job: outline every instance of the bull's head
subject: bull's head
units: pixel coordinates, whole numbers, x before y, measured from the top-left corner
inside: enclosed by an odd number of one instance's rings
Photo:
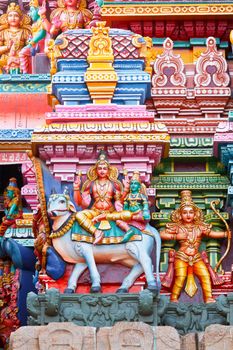
[[[76,210],[74,204],[70,201],[70,197],[66,194],[51,194],[49,198],[48,205],[48,214],[51,219],[53,219],[59,216],[61,216],[65,215],[69,212],[76,212]]]

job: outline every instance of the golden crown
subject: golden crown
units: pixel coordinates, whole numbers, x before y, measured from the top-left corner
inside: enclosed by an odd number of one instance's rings
[[[16,3],[13,2],[9,4],[7,9],[7,13],[13,12],[17,12],[21,17],[23,13],[22,12],[19,5]]]
[[[39,6],[39,0],[31,0],[29,4],[30,7],[33,7],[38,8]]]
[[[140,183],[141,183],[140,176],[140,172],[138,171],[134,171],[133,175],[131,179],[131,181],[134,180]]]

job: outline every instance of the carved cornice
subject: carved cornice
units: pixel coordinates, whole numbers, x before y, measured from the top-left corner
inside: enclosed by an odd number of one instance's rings
[[[32,134],[33,130],[31,129],[0,129],[0,141],[6,141],[10,140],[14,142],[19,140],[30,141],[31,139]]]
[[[233,8],[232,3],[212,3],[206,4],[194,3],[190,4],[186,3],[182,4],[173,3],[167,4],[152,4],[144,3],[139,4],[134,2],[122,4],[123,3],[114,3],[108,4],[105,0],[105,3],[101,9],[102,20],[107,20],[110,18],[119,18],[124,19],[124,17],[131,18],[131,17],[150,18],[154,18],[171,16],[178,17],[187,17],[192,16],[192,18],[198,17],[209,16],[219,16],[221,17],[232,16]]]
[[[186,174],[179,174],[179,176],[169,175],[160,175],[158,178],[154,178],[153,184],[157,189],[176,190],[181,190],[187,188],[191,190],[196,189],[207,189],[205,188],[212,189],[227,189],[230,183],[228,177],[217,174],[210,175],[210,174],[203,175],[199,174],[197,175],[188,173]]]

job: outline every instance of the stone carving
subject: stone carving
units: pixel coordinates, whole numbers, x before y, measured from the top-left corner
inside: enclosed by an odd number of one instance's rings
[[[216,324],[214,325],[210,325],[206,330],[203,338],[201,343],[202,347],[203,350],[213,350],[228,349],[232,349],[233,347],[233,331],[232,327]]]
[[[64,322],[73,322],[78,325],[85,326],[94,326],[96,327],[111,326],[120,321],[125,321],[129,322],[134,321],[145,321],[153,324],[157,324],[156,307],[157,300],[152,293],[147,290],[140,292],[139,294],[119,295],[110,294],[104,295],[92,295],[88,294],[71,296],[67,299],[66,295],[60,294],[57,289],[52,288],[46,291],[45,295],[39,295],[39,296],[32,292],[28,294],[27,301],[27,307],[29,315],[28,322],[31,325],[35,325],[44,324],[55,321]],[[44,305],[42,313],[41,312],[42,303]]]
[[[123,349],[128,350],[132,349],[145,350],[143,349],[152,350],[153,348],[154,340],[154,336],[153,331],[151,327],[143,323],[120,322],[111,329],[109,333],[109,341],[111,350],[116,350]]]
[[[51,322],[48,326],[32,327],[28,326],[26,327],[22,327],[16,332],[12,333],[9,346],[9,350],[56,350],[60,349],[73,350],[96,350],[96,332],[95,328],[87,327],[78,327],[72,323],[55,323]]]
[[[229,86],[230,78],[227,72],[227,63],[222,53],[217,51],[216,45],[216,41],[214,37],[209,37],[206,42],[207,48],[206,52],[201,54],[199,58],[196,63],[196,69],[197,73],[194,78],[195,86],[198,87],[209,87],[213,88],[216,87],[221,88]]]
[[[181,348],[180,339],[179,335],[177,331],[174,327],[165,326],[163,327],[156,327],[155,329],[156,349],[160,350],[180,350]]]
[[[96,333],[94,328],[86,327],[78,327],[71,323],[70,324],[58,323],[50,323],[44,330],[44,331],[39,333],[39,349],[44,350],[52,350],[52,349],[56,350],[60,349],[73,350],[84,350],[91,349],[95,350],[96,346]]]

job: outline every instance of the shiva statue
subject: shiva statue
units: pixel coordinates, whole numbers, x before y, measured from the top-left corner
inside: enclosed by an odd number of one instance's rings
[[[67,30],[71,30],[81,28],[87,28],[92,19],[93,15],[87,8],[86,0],[57,0],[58,8],[52,11],[50,18],[50,22],[46,17],[46,1],[44,1],[42,6],[39,12],[41,18],[43,22],[43,26],[46,31],[54,37],[56,37],[59,33]]]
[[[215,300],[212,295],[211,279],[213,284],[218,285],[224,283],[214,271],[210,265],[205,251],[201,252],[199,250],[202,241],[202,237],[217,238],[227,238],[230,232],[214,231],[212,230],[212,226],[204,222],[202,210],[196,206],[192,199],[192,193],[188,190],[183,190],[181,193],[181,202],[179,208],[172,212],[171,217],[172,222],[167,224],[165,229],[160,232],[162,240],[176,240],[180,245],[178,251],[170,250],[169,255],[169,265],[167,273],[162,284],[167,287],[171,287],[171,294],[170,298],[171,302],[177,302],[186,280],[185,292],[192,298],[198,290],[195,282],[194,275],[197,276],[200,281],[203,293],[203,298],[206,303],[213,303]]]
[[[23,217],[22,205],[21,194],[20,190],[17,185],[17,181],[14,177],[9,179],[9,184],[6,189],[5,189],[3,194],[4,202],[4,211],[5,215],[2,220],[2,223],[0,227],[0,236],[3,236],[8,227],[15,227],[16,225],[16,219],[19,219]]]
[[[29,4],[30,6],[30,10],[29,15],[31,18],[33,22],[32,27],[32,37],[29,41],[27,45],[21,50],[20,55],[20,64],[21,72],[24,73],[29,73],[29,60],[32,55],[35,55],[35,53],[40,52],[40,46],[39,48],[40,43],[46,36],[46,31],[43,26],[42,20],[39,14],[39,0],[31,0]]]
[[[149,204],[147,196],[146,189],[145,185],[141,183],[139,171],[135,171],[130,181],[130,190],[129,194],[125,197],[123,211],[116,212],[110,213],[104,213],[100,215],[93,219],[93,222],[98,222],[104,219],[108,220],[116,221],[116,224],[126,233],[120,243],[126,243],[134,234],[133,226],[140,230],[144,230],[150,218]]]
[[[31,35],[30,17],[22,12],[19,5],[17,4],[16,0],[10,2],[7,9],[7,13],[2,15],[0,18],[0,72],[3,73],[17,74],[20,73],[20,68],[19,53],[26,44]]]
[[[76,215],[76,219],[80,226],[95,237],[93,244],[101,242],[104,236],[103,229],[106,230],[111,228],[107,220],[101,222],[98,228],[94,225],[95,220],[92,220],[101,214],[115,212],[117,207],[122,209],[122,205],[129,191],[129,185],[128,178],[123,179],[124,189],[122,184],[118,179],[118,169],[115,167],[110,165],[104,152],[101,152],[97,161],[94,166],[90,167],[87,173],[87,179],[84,183],[80,192],[81,181],[80,176],[77,176],[74,185],[74,199],[77,205],[81,206],[85,210],[79,211]],[[86,209],[90,206],[91,202],[93,202],[90,209]],[[112,203],[115,199],[115,204]]]

